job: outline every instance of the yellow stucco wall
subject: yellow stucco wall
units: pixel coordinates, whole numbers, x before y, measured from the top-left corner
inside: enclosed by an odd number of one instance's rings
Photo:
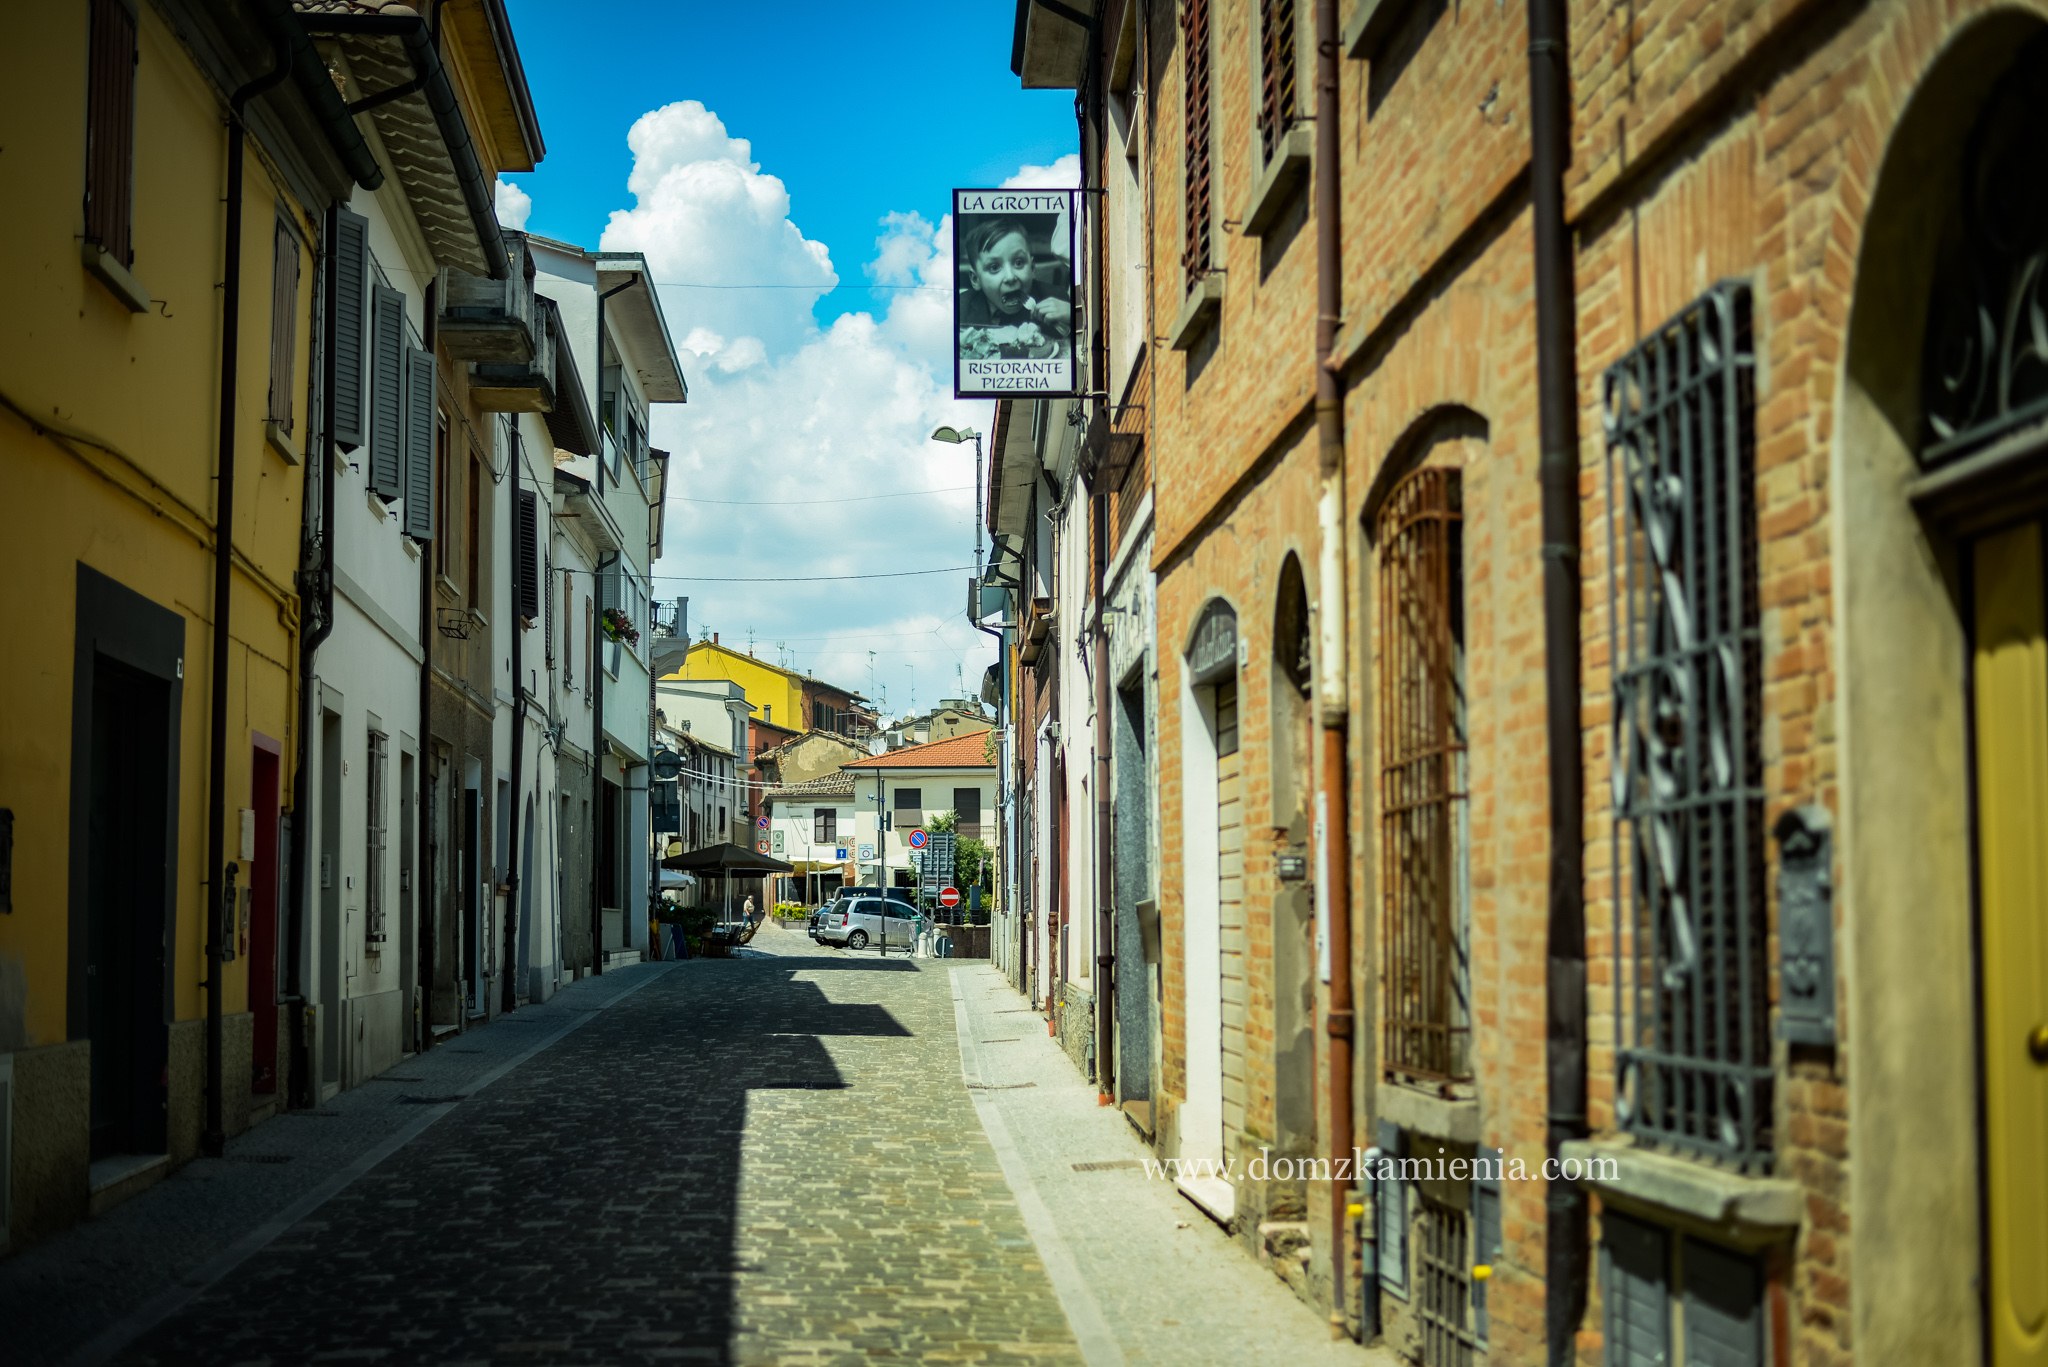
[[[804,727],[800,678],[739,651],[708,642],[698,642],[690,647],[683,669],[663,677],[697,681],[731,681],[741,685],[754,716],[775,724],[800,730]]]
[[[159,305],[134,314],[81,265],[88,7],[66,4],[17,13],[0,48],[0,127],[17,130],[0,153],[0,245],[11,268],[0,279],[0,459],[8,496],[0,505],[0,618],[9,647],[0,685],[0,804],[15,812],[14,913],[0,917],[0,1051],[63,1041],[67,1016],[73,656],[78,564],[86,564],[185,619],[180,736],[174,1018],[191,1019],[205,1012],[201,894],[205,857],[214,476],[220,352],[226,137],[220,99],[149,4],[139,7],[132,272]],[[236,810],[249,802],[251,731],[282,744],[288,799],[294,744],[297,600],[290,588],[297,555],[303,470],[265,440],[274,232],[280,193],[252,143],[245,180],[235,539],[240,566],[232,588],[226,858],[237,854]],[[297,440],[303,443],[314,277],[309,220],[294,206],[288,210],[302,233],[294,394]],[[246,1009],[246,959],[229,965],[222,1006],[230,1013]]]

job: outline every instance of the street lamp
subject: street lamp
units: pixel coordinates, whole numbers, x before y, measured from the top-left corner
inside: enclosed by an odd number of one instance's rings
[[[970,601],[970,621],[979,629],[989,633],[1000,642],[1001,634],[982,625],[979,619],[980,594],[983,576],[982,521],[984,513],[982,488],[983,458],[981,436],[975,429],[940,426],[932,433],[931,440],[955,444],[972,441],[974,449],[975,485],[974,525],[975,531],[975,569],[973,594]]]

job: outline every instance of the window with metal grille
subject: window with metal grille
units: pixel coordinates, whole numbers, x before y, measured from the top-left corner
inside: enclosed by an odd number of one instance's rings
[[[132,222],[136,69],[138,57],[134,0],[91,0],[89,32],[85,198],[84,202],[85,240],[94,243],[124,267],[133,266]]]
[[[1468,976],[1467,761],[1460,471],[1431,466],[1414,472],[1392,491],[1378,516],[1380,764],[1384,1069],[1389,1077],[1437,1083],[1470,1079]]]
[[[1471,1319],[1472,1299],[1470,1220],[1466,1212],[1425,1196],[1418,1203],[1414,1246],[1415,1304],[1421,1335],[1421,1362],[1424,1367],[1468,1367],[1473,1362],[1478,1339]]]
[[[290,434],[293,424],[293,401],[298,299],[301,261],[298,235],[288,222],[281,218],[275,224],[274,243],[273,312],[270,345],[270,381],[267,418],[281,433]]]
[[[837,840],[838,813],[836,808],[814,808],[814,822],[813,841],[817,844],[832,844]]]
[[[1182,265],[1190,284],[1213,269],[1211,246],[1212,216],[1211,95],[1210,76],[1210,21],[1208,0],[1183,0],[1179,16],[1184,59],[1184,208],[1186,224]]]
[[[386,837],[386,777],[388,765],[388,736],[373,729],[367,736],[367,802],[365,888],[365,935],[369,951],[375,953],[386,938],[384,882]]]
[[[1274,157],[1281,138],[1298,119],[1298,57],[1296,16],[1297,0],[1260,0],[1258,11],[1260,100],[1257,119],[1263,160]]]
[[[1771,1165],[1772,1086],[1768,1020],[1760,699],[1761,655],[1755,557],[1752,349],[1749,286],[1732,280],[1718,284],[1653,333],[1603,375],[1612,647],[1614,655],[1613,833],[1617,1120],[1637,1137],[1758,1172]]]

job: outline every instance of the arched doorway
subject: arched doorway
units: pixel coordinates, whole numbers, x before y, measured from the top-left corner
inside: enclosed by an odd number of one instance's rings
[[[1221,598],[1210,600],[1198,617],[1186,650],[1182,704],[1182,793],[1185,1094],[1179,1116],[1180,1186],[1222,1220],[1235,1214],[1235,1191],[1225,1177],[1225,1054],[1243,1051],[1242,994],[1237,997],[1235,1029],[1227,1018],[1224,978],[1232,969],[1230,946],[1235,943],[1236,974],[1242,975],[1243,780],[1238,740],[1238,633],[1236,611]]]
[[[1955,35],[1921,82],[1890,140],[1865,230],[1845,368],[1837,458],[1846,879],[1851,1048],[1857,1079],[1851,1138],[1857,1237],[1871,1253],[1859,1263],[1855,1335],[1860,1353],[1882,1361],[1934,1360],[1980,1338],[1990,1367],[2042,1367],[2048,1356],[2048,986],[2048,586],[2048,194],[2037,165],[2048,122],[2048,36],[2035,16],[1997,11]]]

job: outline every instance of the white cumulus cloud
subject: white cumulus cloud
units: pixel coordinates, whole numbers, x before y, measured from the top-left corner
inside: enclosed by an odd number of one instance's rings
[[[502,227],[515,231],[523,231],[530,215],[532,203],[530,195],[518,186],[499,178],[495,186],[495,205],[496,215]]]
[[[681,101],[646,113],[630,130],[632,207],[613,212],[599,245],[647,254],[690,387],[690,402],[657,409],[653,440],[672,452],[665,558],[655,567],[657,597],[689,596],[693,635],[708,629],[744,649],[751,627],[756,653],[864,692],[885,693],[892,713],[977,690],[993,644],[965,621],[966,571],[893,578],[836,578],[970,565],[974,540],[973,447],[931,442],[939,425],[991,427],[992,404],[953,399],[950,339],[952,224],[907,208],[882,219],[861,276],[892,289],[885,309],[846,313],[822,327],[813,307],[841,278],[826,246],[802,234],[783,182],[754,160],[750,143],[697,101]],[[1068,156],[1048,167],[1022,167],[1012,184],[1075,184],[1079,159]]]
[[[1047,166],[1024,165],[1016,173],[1004,180],[998,188],[1009,189],[1053,189],[1078,187],[1080,183],[1080,166],[1078,153],[1064,155]]]

